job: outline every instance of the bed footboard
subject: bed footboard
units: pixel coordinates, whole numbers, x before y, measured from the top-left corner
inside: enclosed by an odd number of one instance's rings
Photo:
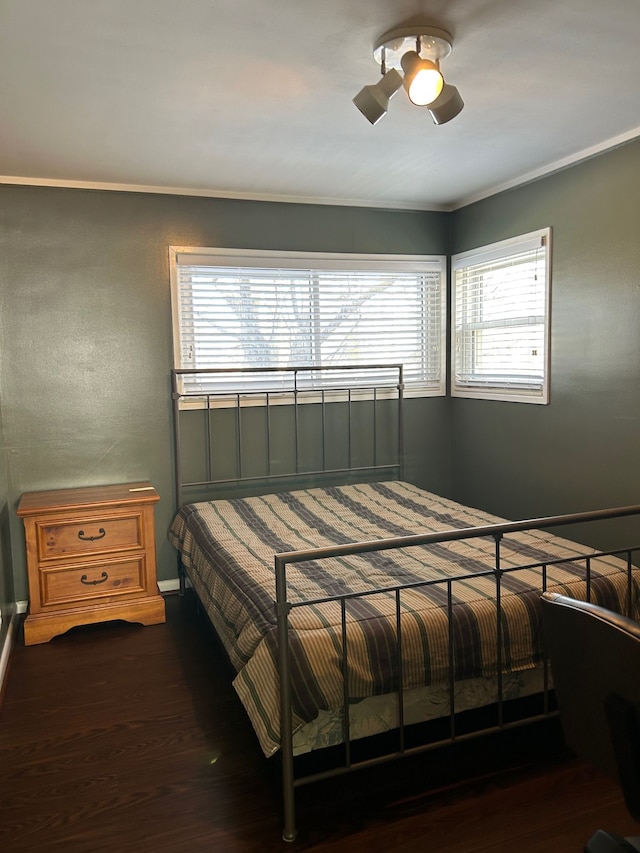
[[[489,525],[482,527],[348,544],[331,548],[316,548],[275,555],[277,637],[280,680],[280,742],[283,777],[283,839],[291,842],[296,838],[295,789],[302,785],[469,739],[543,720],[557,713],[551,699],[550,670],[541,635],[540,595],[550,589],[561,589],[570,595],[596,601],[636,619],[640,616],[640,570],[633,566],[640,556],[640,545],[607,552],[589,552],[579,556],[513,565],[502,560],[505,543],[512,534],[640,514],[640,505],[597,511]],[[292,614],[298,609],[327,605],[332,600],[340,607],[340,630],[342,689],[343,761],[329,770],[296,777],[294,762],[295,703],[293,684],[295,678],[291,642],[296,633],[291,624]],[[385,588],[305,601],[288,599],[287,568],[297,564],[310,564],[369,553],[435,546],[454,541],[461,542],[480,538],[492,540],[495,554],[495,564],[489,571],[452,575],[446,578],[389,586]],[[393,751],[373,757],[354,760],[349,724],[351,700],[348,608],[368,597],[386,595],[393,600],[391,617],[395,639],[395,691],[397,703],[397,746]],[[402,599],[410,594],[437,590],[446,614],[446,661],[449,702],[448,735],[416,746],[407,746],[404,708],[405,682],[403,644],[409,619]],[[493,611],[495,648],[489,668],[495,675],[495,718],[493,723],[472,731],[459,731],[457,727],[456,686],[460,665],[460,629],[455,612],[460,600],[455,588],[461,584],[478,583],[482,577],[494,587]],[[506,719],[503,680],[514,661],[505,659],[505,633],[515,629],[513,610],[521,608],[523,600],[532,611],[530,615],[533,637],[530,666],[539,666],[542,704],[536,712],[520,718]],[[513,591],[515,580],[526,576],[527,596],[520,590],[515,605]],[[568,567],[574,581],[558,584],[558,579]],[[602,565],[615,563],[614,572],[602,574]],[[537,575],[539,584],[531,585],[532,574]]]

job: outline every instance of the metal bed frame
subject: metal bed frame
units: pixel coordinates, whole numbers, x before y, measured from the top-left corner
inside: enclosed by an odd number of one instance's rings
[[[640,504],[603,510],[561,515],[454,530],[353,543],[329,548],[308,549],[274,555],[275,584],[281,712],[280,726],[283,796],[283,840],[292,841],[296,838],[295,789],[306,784],[466,740],[544,720],[558,713],[552,706],[548,660],[542,651],[542,700],[537,712],[521,718],[507,719],[503,687],[502,636],[502,579],[506,575],[525,570],[540,569],[540,593],[546,591],[548,568],[566,562],[583,563],[587,600],[591,600],[591,563],[596,557],[617,556],[625,562],[627,581],[627,615],[632,615],[634,592],[633,574],[640,549],[640,545],[563,559],[505,567],[501,563],[501,545],[508,534],[592,522],[640,514]],[[176,491],[177,508],[181,506],[185,489],[244,483],[241,444],[243,402],[255,405],[257,399],[265,408],[266,448],[270,453],[270,408],[276,397],[294,408],[293,469],[285,474],[271,474],[271,460],[267,462],[267,473],[246,478],[268,484],[278,477],[299,479],[318,475],[381,474],[401,476],[403,440],[403,378],[401,365],[369,365],[365,367],[318,368],[296,367],[277,372],[269,368],[229,371],[174,370],[172,376],[172,394],[174,405]],[[495,559],[494,568],[472,575],[490,577],[495,580],[497,685],[494,722],[471,731],[459,730],[455,702],[453,617],[454,585],[470,577],[469,573],[443,579],[402,584],[369,591],[291,602],[287,595],[287,566],[312,560],[316,561],[356,554],[486,537],[494,540]],[[331,768],[296,777],[292,725],[292,693],[289,651],[289,615],[294,608],[317,605],[331,601],[339,602],[341,612],[343,692],[343,761]],[[397,683],[397,746],[382,755],[357,759],[353,756],[349,725],[348,661],[346,607],[348,600],[384,592],[395,596],[395,611]],[[437,585],[446,589],[448,625],[449,684],[448,734],[420,745],[407,746],[404,703],[401,606],[403,590]],[[394,382],[382,384],[386,395],[391,387],[397,395],[397,458],[390,463],[378,463],[375,438],[371,465],[352,467],[351,407],[355,404],[353,387],[342,384],[323,389],[305,387],[300,381],[301,374],[337,369],[345,376],[350,370],[369,371],[376,377],[383,371],[395,373]],[[183,482],[180,458],[180,406],[185,398],[197,398],[205,414],[206,459],[207,477],[196,481]],[[223,404],[236,406],[236,476],[219,480],[213,476],[210,409]],[[277,390],[186,392],[181,387],[182,377],[195,374],[288,374],[288,384]],[[348,405],[348,463],[345,467],[325,468],[325,408],[337,393]],[[323,465],[313,471],[300,469],[298,407],[311,399],[321,404]],[[373,401],[373,434],[377,433],[377,405],[382,389],[375,381],[358,385],[356,391],[368,394]],[[184,587],[184,569],[180,566],[181,591]]]

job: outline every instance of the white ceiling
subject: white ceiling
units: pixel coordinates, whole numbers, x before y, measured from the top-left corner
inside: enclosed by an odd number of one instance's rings
[[[640,135],[640,2],[636,0],[283,0],[0,0],[0,181],[158,190],[223,196],[426,209],[450,209]],[[466,107],[451,123],[435,127],[426,110],[411,106],[401,90],[391,102],[389,113],[374,127],[358,112],[351,100],[361,87],[379,80],[379,68],[372,58],[373,43],[386,29],[422,20],[449,30],[454,36],[453,52],[441,65],[446,79],[458,87]]]

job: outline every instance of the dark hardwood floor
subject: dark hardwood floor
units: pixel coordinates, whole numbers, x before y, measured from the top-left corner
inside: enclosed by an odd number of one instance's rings
[[[299,838],[290,845],[281,840],[280,794],[277,762],[264,759],[230,683],[230,670],[207,624],[198,616],[192,598],[167,597],[168,624],[148,627],[116,623],[76,629],[43,645],[25,648],[20,637],[13,652],[0,718],[0,852],[5,853],[130,853],[282,851],[428,851],[432,853],[501,853],[505,851],[579,851],[594,828],[605,827],[628,834],[638,832],[615,785],[566,753],[555,725],[520,732],[517,737],[501,737],[301,789],[298,793]]]

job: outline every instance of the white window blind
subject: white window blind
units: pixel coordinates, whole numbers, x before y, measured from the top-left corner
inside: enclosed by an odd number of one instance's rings
[[[550,229],[545,229],[452,257],[453,288],[452,309],[453,322],[452,345],[452,396],[471,397],[538,403],[548,403],[550,251]]]
[[[174,249],[172,253],[172,272],[176,366],[184,368],[234,368],[403,363],[406,387],[430,394],[444,394],[444,257],[426,258],[314,255]],[[320,384],[322,374],[314,375]]]

